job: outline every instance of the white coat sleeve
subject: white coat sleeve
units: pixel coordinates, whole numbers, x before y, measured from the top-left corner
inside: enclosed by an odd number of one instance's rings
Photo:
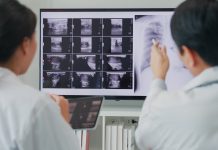
[[[137,147],[141,150],[150,150],[152,145],[148,139],[151,134],[152,136],[152,128],[154,127],[153,118],[151,118],[149,114],[151,113],[151,105],[152,101],[156,101],[155,100],[161,92],[163,92],[167,90],[167,88],[164,80],[156,79],[152,82],[150,89],[150,90],[142,108],[141,114],[139,120],[138,126],[135,133],[135,138]]]
[[[33,114],[33,117],[28,126],[25,133],[24,138],[17,142],[18,144],[19,150],[80,150],[80,148],[78,140],[73,130],[70,126],[63,118],[61,115],[59,108],[55,103],[50,100],[46,100],[47,104],[43,106],[39,105],[41,108]]]

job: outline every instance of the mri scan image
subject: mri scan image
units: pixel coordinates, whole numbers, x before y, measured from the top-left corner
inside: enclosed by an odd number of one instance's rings
[[[75,88],[101,88],[102,82],[102,76],[100,72],[74,72],[72,78],[71,77],[72,82],[72,86]]]
[[[102,63],[101,62],[101,56],[99,55],[74,55],[73,60],[73,69],[76,71],[92,71],[101,70]]]
[[[83,36],[81,37],[73,37],[73,53],[84,53],[82,54],[88,53],[92,54],[93,53],[100,53],[101,55],[102,51],[102,38],[100,37]]]
[[[68,30],[68,19],[58,19],[48,18],[50,19],[45,19],[44,22],[44,34],[47,35],[68,35],[70,30],[69,28]]]
[[[44,37],[43,40],[43,52],[48,53],[72,53],[72,38],[70,37],[54,36],[50,36],[52,37]]]
[[[132,87],[132,74],[129,72],[105,72],[104,75],[104,88],[109,89],[131,89]]]
[[[92,35],[92,19],[81,19],[81,35]]]
[[[53,54],[44,54],[44,70],[50,70],[59,71],[70,70],[71,68],[70,59],[70,55],[58,54],[59,55]]]
[[[133,54],[133,38],[131,37],[127,37],[118,36],[114,37],[104,37],[103,40],[103,49],[104,53],[117,54]]]
[[[120,83],[121,81],[121,77],[123,77],[119,74],[111,74],[110,73],[109,78],[108,88],[120,88],[121,87]]]
[[[122,51],[122,38],[111,38],[111,53],[121,53]]]
[[[70,77],[69,73],[63,72],[44,72],[43,75],[43,87],[46,88],[70,88],[71,86]]]
[[[131,18],[115,18],[117,19],[113,18],[106,18],[108,19],[103,19],[103,26],[104,24],[103,32],[103,36],[133,36],[133,19]]]
[[[132,71],[132,55],[108,55],[104,56],[104,70],[107,71]]]
[[[92,49],[92,38],[90,37],[81,37],[81,52],[84,53],[91,53]]]
[[[122,35],[123,27],[123,20],[121,19],[111,19],[111,35]]]
[[[62,38],[60,37],[52,37],[51,40],[51,52],[57,53],[55,52],[61,52],[62,50],[62,45],[61,47],[62,42]]]

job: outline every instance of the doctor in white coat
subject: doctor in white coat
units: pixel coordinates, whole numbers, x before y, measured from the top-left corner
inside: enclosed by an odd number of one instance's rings
[[[17,76],[26,72],[35,54],[36,48],[36,42],[34,33],[36,24],[36,18],[33,12],[15,0],[0,0],[0,150],[80,150],[79,144],[78,140],[69,124],[64,119],[61,115],[61,111],[57,104],[51,99],[51,97],[32,88],[22,83]],[[66,103],[63,103],[63,98],[57,96],[53,96],[54,99],[61,101],[61,105],[64,104],[66,108]]]
[[[153,41],[151,64],[152,70],[155,77],[153,81],[147,98],[144,103],[135,136],[137,146],[141,150],[218,150],[218,37],[218,0],[186,0],[176,9],[171,22],[172,35],[177,45],[180,52],[180,57],[184,64],[190,71],[195,78],[191,81],[183,88],[175,92],[168,92],[165,80],[169,66],[169,62],[165,47],[160,47],[158,42]]]

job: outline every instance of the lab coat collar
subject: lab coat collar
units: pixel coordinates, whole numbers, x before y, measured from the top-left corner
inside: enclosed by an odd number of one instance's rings
[[[214,83],[218,83],[218,66],[213,67],[209,68],[204,71],[199,75],[197,76],[187,84],[184,88],[185,91],[190,90],[197,87],[209,85]]]
[[[2,78],[6,78],[12,80],[10,81],[15,81],[15,80],[19,82],[20,82],[20,81],[16,74],[7,68],[0,67],[0,80]]]

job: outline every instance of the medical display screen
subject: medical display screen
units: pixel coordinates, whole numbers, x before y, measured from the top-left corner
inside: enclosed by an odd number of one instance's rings
[[[166,82],[168,90],[176,90],[180,88],[189,81],[192,77],[179,58],[179,54],[176,46],[171,37],[170,25],[170,21],[174,11],[170,9],[82,9],[42,9],[40,16],[40,66],[40,89],[45,92],[63,95],[92,95],[115,96],[147,96],[153,77],[151,70],[150,62],[152,39],[155,39],[167,47],[167,51],[170,61],[170,68],[166,78]]]

